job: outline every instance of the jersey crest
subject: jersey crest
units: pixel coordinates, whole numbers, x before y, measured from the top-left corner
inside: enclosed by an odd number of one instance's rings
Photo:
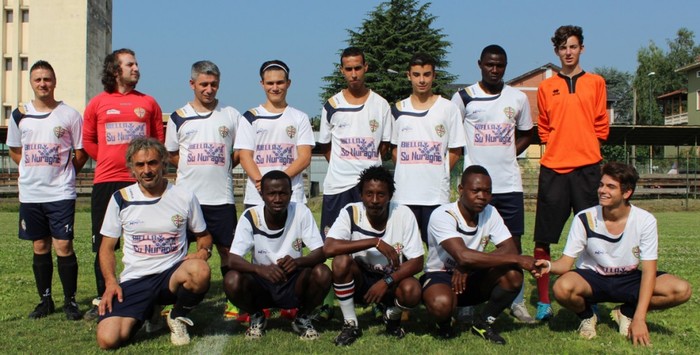
[[[221,126],[218,128],[219,134],[220,134],[222,138],[224,138],[228,137],[230,132],[229,133],[229,128],[225,126]]]
[[[303,246],[303,242],[301,238],[297,238],[293,241],[292,246],[292,247],[295,251],[300,252],[302,251]]]
[[[440,124],[439,124],[435,126],[435,130],[439,137],[443,137],[446,133],[446,129],[444,125]]]
[[[178,214],[171,216],[171,220],[176,227],[179,228],[185,223],[185,218],[182,216]]]
[[[140,118],[144,118],[145,114],[146,114],[146,110],[144,108],[140,107],[136,107],[134,110],[135,115]]]
[[[507,118],[512,121],[514,118],[516,114],[516,113],[515,109],[509,106],[507,107],[505,107],[503,111]]]
[[[291,125],[287,127],[286,128],[286,132],[287,136],[291,139],[294,138],[297,132],[296,128],[292,125]]]
[[[53,128],[53,132],[56,137],[60,139],[61,138],[63,137],[67,130],[60,126],[57,126]]]
[[[379,127],[379,122],[375,119],[373,119],[369,121],[369,124],[371,132],[376,132]]]

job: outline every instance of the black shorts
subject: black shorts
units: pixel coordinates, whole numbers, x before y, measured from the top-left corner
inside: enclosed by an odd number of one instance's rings
[[[578,168],[569,173],[560,174],[544,166],[540,166],[538,189],[537,208],[534,235],[535,242],[550,244],[558,243],[564,226],[572,211],[577,213],[598,203],[597,189],[600,183],[601,173],[599,163]]]
[[[301,273],[306,268],[299,268],[294,272],[287,276],[287,280],[282,283],[273,283],[255,274],[248,274],[263,290],[267,292],[270,298],[267,302],[263,301],[262,308],[275,308],[290,309],[300,307],[301,303],[295,292],[297,280]]]
[[[464,292],[458,295],[458,300],[457,307],[461,307],[480,304],[487,301],[491,296],[488,294],[482,294],[479,290],[481,286],[488,274],[488,269],[478,270],[468,273],[467,284]],[[429,272],[422,275],[419,280],[422,286],[423,292],[432,285],[439,284],[445,284],[451,288],[452,272]]]
[[[343,207],[350,203],[361,201],[358,187],[354,187],[338,194],[332,195],[323,195],[320,232],[323,239],[325,241],[326,233],[335,221]]]
[[[353,297],[356,304],[366,304],[364,297],[371,287],[377,282],[382,282],[387,275],[381,273],[368,271],[360,267],[362,277],[361,281],[355,280],[355,292]],[[381,301],[381,303],[387,306],[394,306],[396,282],[390,287],[388,289]]]
[[[91,195],[91,209],[92,231],[92,248],[93,252],[98,252],[101,243],[102,237],[100,233],[104,217],[110,200],[114,192],[135,183],[133,182],[107,182],[94,184]],[[119,249],[119,241],[118,239],[115,249]]]
[[[427,244],[427,238],[428,228],[430,217],[432,213],[439,205],[426,206],[422,205],[407,205],[413,213],[415,217],[419,227],[421,235],[421,239],[423,243]]]
[[[503,219],[505,224],[512,236],[522,236],[524,233],[524,196],[522,192],[512,192],[506,193],[493,194],[490,204],[496,209]]]
[[[167,305],[174,304],[176,300],[176,295],[170,291],[169,286],[170,279],[174,273],[183,261],[180,261],[164,272],[157,274],[150,275],[120,283],[123,295],[123,301],[119,302],[115,296],[112,301],[112,312],[99,317],[100,321],[106,318],[118,316],[123,317],[133,318],[140,322],[150,318],[155,304],[162,305]]]
[[[35,241],[50,237],[61,240],[74,240],[75,199],[42,203],[20,203],[19,216],[19,238],[23,240],[28,240]]]
[[[641,283],[642,271],[636,270],[628,274],[607,276],[599,274],[593,270],[583,269],[576,269],[571,271],[580,275],[590,286],[592,290],[592,296],[586,300],[590,303],[611,302],[636,304],[639,298],[639,292]],[[662,271],[657,271],[656,277],[666,273]]]
[[[237,223],[237,214],[235,204],[226,204],[222,205],[200,205],[207,226],[207,230],[212,235],[213,243],[218,246],[229,248],[231,247]],[[195,234],[188,230],[187,233],[189,243],[197,241],[196,240]]]

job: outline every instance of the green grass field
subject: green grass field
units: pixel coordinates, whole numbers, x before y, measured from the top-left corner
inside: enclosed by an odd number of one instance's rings
[[[167,329],[153,335],[139,332],[133,343],[117,351],[121,353],[303,353],[413,353],[445,354],[462,353],[491,354],[513,353],[518,354],[640,353],[695,354],[700,346],[700,311],[697,294],[685,305],[666,311],[649,313],[648,320],[653,347],[649,349],[635,348],[617,333],[614,322],[607,316],[614,304],[600,304],[600,311],[603,316],[598,325],[598,337],[588,341],[579,338],[577,332],[578,321],[574,315],[554,304],[555,318],[547,324],[521,325],[505,314],[498,318],[495,326],[509,343],[504,346],[490,344],[463,330],[458,338],[448,341],[438,341],[432,337],[432,324],[423,308],[415,310],[404,326],[408,333],[402,341],[382,336],[383,327],[360,310],[360,321],[365,335],[347,349],[337,348],[331,343],[341,326],[340,318],[317,325],[323,336],[319,341],[309,343],[299,340],[286,319],[274,318],[268,324],[268,332],[262,341],[252,342],[244,340],[245,328],[234,322],[224,322],[221,316],[224,304],[220,273],[213,272],[212,286],[207,298],[191,315],[196,326],[189,330],[193,337],[191,345],[178,348],[171,345]],[[0,256],[0,325],[2,332],[0,339],[0,353],[100,353],[95,341],[96,322],[67,321],[60,309],[62,305],[62,289],[55,270],[53,295],[59,312],[39,321],[26,318],[38,301],[31,268],[32,254],[31,243],[17,239],[17,212],[0,212],[2,248]],[[697,212],[673,212],[655,212],[659,222],[660,242],[659,268],[689,280],[693,286],[700,282],[700,266],[695,258],[700,220]],[[76,217],[76,251],[80,265],[78,300],[82,310],[86,310],[95,292],[93,272],[93,255],[90,249],[90,231],[89,212],[82,210]],[[534,314],[535,281],[527,275],[526,297],[529,309]],[[524,250],[532,251],[531,233],[534,214],[529,211],[526,217],[528,234],[524,238]],[[563,244],[553,246],[554,256],[559,257]],[[210,262],[213,271],[218,270],[218,261],[215,256]]]

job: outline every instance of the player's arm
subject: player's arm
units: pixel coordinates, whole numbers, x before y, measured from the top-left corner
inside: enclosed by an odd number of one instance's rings
[[[567,255],[562,255],[558,260],[549,262],[549,261],[542,259],[537,260],[535,264],[536,266],[543,275],[549,273],[557,275],[561,275],[571,270],[575,262],[575,258]]]
[[[80,172],[86,162],[87,162],[88,156],[84,149],[75,149],[73,154],[72,163],[74,167],[76,174]]]
[[[9,153],[10,157],[15,164],[19,165],[22,157],[22,147],[9,147]]]
[[[97,161],[98,149],[97,124],[97,119],[96,114],[94,111],[94,105],[92,101],[91,101],[86,108],[84,112],[83,124],[82,129],[83,148],[88,155],[94,160]]]
[[[379,144],[378,151],[379,156],[383,159],[391,149],[391,143],[387,141],[384,141]]]
[[[195,253],[188,254],[184,259],[197,259],[208,260],[211,255],[211,251],[213,246],[212,236],[207,230],[203,230],[205,231],[199,233],[195,233],[196,243],[197,249]]]
[[[312,267],[316,265],[324,262],[326,258],[323,252],[323,247],[319,247],[305,255],[295,259],[295,262],[298,267]]]
[[[657,260],[641,260],[642,275],[638,301],[632,321],[630,325],[628,337],[630,337],[634,345],[640,344],[646,346],[651,345],[649,333],[646,321],[646,317],[655,286],[657,269]]]
[[[537,126],[539,138],[542,145],[545,145],[548,141],[549,134],[550,130],[549,120],[547,108],[547,104],[545,94],[543,88],[540,86],[538,89],[537,104],[539,113],[538,118]]]
[[[516,150],[516,155],[519,155],[527,149],[533,140],[534,132],[534,128],[524,131],[520,130],[516,130],[516,138],[515,142]]]
[[[450,171],[454,168],[455,165],[459,160],[462,154],[464,147],[459,147],[455,148],[450,148],[448,153],[449,157]]]
[[[319,149],[322,155],[326,158],[327,162],[331,161],[330,160],[331,152],[331,143],[318,143]]]
[[[311,160],[311,156],[312,146],[308,145],[296,145],[297,157],[284,171],[291,179],[303,172],[310,164]]]
[[[169,163],[173,166],[177,168],[179,165],[179,151],[170,151],[169,154]]]
[[[250,273],[255,274],[273,283],[284,281],[286,278],[284,271],[281,267],[275,264],[263,265],[254,264],[248,261],[241,256],[230,252],[228,259],[229,269],[244,273]]]
[[[239,153],[240,163],[247,175],[255,184],[256,188],[260,191],[260,182],[262,178],[262,175],[257,165],[254,160],[254,151],[247,149],[238,149]]]
[[[101,271],[105,281],[106,288],[99,306],[98,314],[102,315],[112,311],[112,302],[115,295],[120,303],[123,301],[123,294],[116,277],[116,265],[115,248],[119,238],[111,237],[103,235],[100,245],[99,254],[99,260]]]
[[[231,168],[235,168],[240,162],[240,151],[238,150],[234,150],[231,155]]]
[[[510,265],[516,265],[523,269],[530,270],[534,269],[535,259],[529,256],[519,255],[514,240],[509,238],[498,244],[496,251],[489,253],[472,250],[466,247],[461,238],[450,238],[439,243],[452,257],[457,263],[461,267],[468,270],[489,268]]]
[[[397,145],[392,144],[391,147],[391,158],[393,163],[396,164],[397,160],[397,156],[398,152],[397,152],[398,150]]]

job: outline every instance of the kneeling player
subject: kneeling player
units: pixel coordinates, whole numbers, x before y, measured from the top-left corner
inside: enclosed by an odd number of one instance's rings
[[[423,301],[428,311],[436,320],[438,331],[438,337],[447,339],[455,336],[451,321],[451,316],[456,307],[475,305],[487,301],[481,315],[476,318],[471,329],[473,333],[497,344],[505,344],[505,340],[491,326],[500,313],[511,304],[519,292],[523,281],[523,273],[521,268],[530,271],[534,270],[534,257],[519,255],[516,244],[498,212],[489,203],[491,196],[491,179],[484,167],[473,165],[464,170],[459,188],[459,197],[458,201],[438,207],[431,215],[428,230],[428,258],[421,281],[423,288]],[[483,251],[490,240],[497,248],[489,253]]]
[[[688,282],[677,277],[657,270],[657,256],[658,238],[656,220],[650,213],[629,203],[639,177],[635,169],[622,163],[612,162],[603,166],[601,179],[598,190],[599,205],[582,211],[574,219],[562,257],[554,262],[539,259],[536,264],[543,267],[542,272],[561,275],[553,286],[554,296],[562,306],[576,313],[581,320],[579,331],[581,336],[589,339],[596,336],[597,317],[590,305],[602,302],[623,303],[612,311],[611,316],[619,324],[619,332],[632,340],[634,344],[651,345],[646,320],[647,311],[653,309],[665,309],[685,303],[691,297],[691,288]],[[576,269],[571,269],[576,260]]]
[[[335,339],[335,345],[349,345],[362,335],[354,308],[354,301],[366,303],[382,303],[385,307],[384,319],[387,333],[401,339],[406,334],[400,326],[402,311],[419,305],[421,294],[420,286],[414,275],[420,272],[423,265],[424,253],[416,220],[408,207],[390,202],[395,190],[393,176],[383,167],[369,167],[361,173],[358,186],[361,202],[351,203],[345,206],[328,232],[324,247],[326,255],[334,258],[332,263],[334,288],[344,319],[344,325],[340,334]]]
[[[265,174],[261,180],[261,193],[264,204],[252,207],[244,212],[236,228],[235,237],[230,249],[229,264],[231,270],[226,275],[224,282],[225,292],[229,301],[250,315],[250,324],[246,332],[246,339],[258,339],[263,336],[267,321],[262,310],[268,308],[299,309],[292,323],[293,329],[301,334],[302,340],[314,340],[320,338],[309,317],[310,312],[322,303],[324,296],[329,292],[331,281],[331,273],[328,267],[324,265],[323,242],[311,211],[304,205],[291,202],[291,178],[282,171],[274,170]],[[253,257],[252,264],[243,258],[251,249]],[[302,251],[304,244],[311,252],[304,257]]]

